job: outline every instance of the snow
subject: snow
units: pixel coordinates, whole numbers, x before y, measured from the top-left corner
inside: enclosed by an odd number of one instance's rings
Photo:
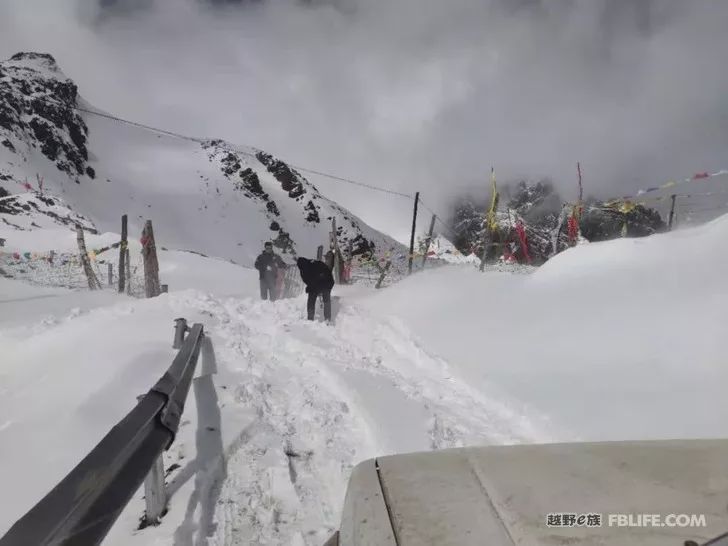
[[[107,544],[137,544],[167,544],[172,536],[181,543],[195,543],[195,537],[210,536],[210,544],[288,543],[321,544],[337,525],[349,472],[358,461],[379,454],[496,442],[530,441],[539,434],[530,423],[503,405],[457,381],[446,362],[429,354],[399,320],[371,315],[359,306],[373,291],[359,286],[337,288],[335,327],[304,320],[304,298],[269,303],[250,298],[257,290],[257,279],[250,270],[222,261],[184,252],[162,252],[160,269],[174,291],[153,300],[135,300],[109,292],[96,293],[35,287],[4,279],[0,285],[3,300],[22,295],[10,317],[0,324],[0,337],[7,356],[2,366],[2,442],[14,446],[0,453],[0,481],[22,493],[0,496],[0,532],[26,511],[86,453],[170,364],[173,319],[179,316],[204,323],[213,341],[217,373],[210,376],[201,364],[199,383],[189,397],[179,436],[166,458],[166,466],[181,465],[167,479],[173,494],[170,511],[160,527],[134,532],[144,508],[139,492],[108,537]],[[30,482],[18,468],[34,469]]]
[[[722,401],[722,386],[728,378],[724,357],[722,330],[728,293],[725,278],[728,262],[719,251],[728,231],[728,216],[702,227],[639,239],[626,239],[580,246],[559,255],[531,275],[488,274],[484,277],[474,270],[450,268],[425,272],[369,300],[365,305],[374,312],[392,312],[406,323],[477,390],[495,384],[526,405],[524,409],[559,425],[558,440],[596,440],[718,437],[725,436],[728,408]]]
[[[432,268],[378,292],[365,284],[335,288],[334,326],[304,320],[305,297],[271,302],[258,301],[256,272],[229,262],[182,251],[160,252],[161,274],[172,292],[151,300],[132,299],[109,290],[96,293],[31,285],[0,278],[0,342],[4,351],[0,372],[0,478],[8,493],[0,495],[0,533],[42,497],[124,415],[172,362],[173,319],[181,316],[204,324],[214,347],[214,359],[202,359],[176,442],[165,456],[166,469],[178,464],[166,479],[172,495],[170,510],[160,526],[137,531],[144,504],[138,491],[104,544],[322,544],[337,526],[349,474],[354,465],[371,456],[471,445],[599,439],[693,438],[725,435],[728,412],[721,389],[727,378],[721,332],[728,291],[724,281],[727,260],[715,250],[728,233],[728,217],[705,226],[638,240],[623,240],[579,246],[560,255],[529,275],[457,266]]]
[[[474,254],[464,255],[456,249],[452,243],[442,235],[438,235],[431,240],[428,250],[428,256],[432,256],[451,264],[464,264],[479,265],[480,261]]]
[[[1,215],[0,237],[6,239],[0,264],[17,279],[0,278],[0,525],[0,535],[48,491],[125,415],[172,362],[173,319],[181,316],[204,325],[213,347],[200,364],[176,441],[164,458],[172,504],[160,527],[136,530],[143,511],[142,492],[137,492],[104,543],[110,545],[274,544],[321,545],[337,526],[348,477],[354,465],[371,456],[471,445],[587,440],[722,437],[726,435],[728,408],[722,388],[728,379],[722,332],[728,300],[728,258],[721,250],[728,233],[728,216],[697,228],[649,237],[576,246],[537,268],[499,264],[480,274],[472,257],[455,257],[445,239],[435,241],[439,259],[453,265],[433,267],[377,291],[367,282],[334,289],[334,325],[305,321],[305,296],[274,302],[259,302],[257,272],[248,267],[271,232],[261,204],[234,191],[199,142],[175,139],[89,116],[91,162],[98,174],[94,181],[65,179],[38,151],[28,147],[22,161],[0,146],[0,159],[18,180],[40,174],[63,200],[48,206],[31,193],[11,197],[37,211]],[[59,272],[42,260],[32,267],[12,257],[13,252],[77,254],[75,233],[57,217],[68,217],[100,232],[85,234],[89,250],[118,242],[118,216],[129,213],[131,262],[139,269],[141,221],[153,218],[162,280],[171,292],[147,301],[117,294],[112,286],[98,292],[84,291],[80,268],[71,265]],[[310,256],[325,239],[330,215],[340,220],[349,213],[320,196],[322,225],[306,225],[300,204],[290,199],[256,158],[249,159],[266,190],[276,197],[301,254]],[[95,266],[105,282],[102,260],[116,268],[118,251],[100,255]],[[389,281],[397,280],[407,262],[399,257]],[[362,231],[385,243],[391,240],[362,225]]]

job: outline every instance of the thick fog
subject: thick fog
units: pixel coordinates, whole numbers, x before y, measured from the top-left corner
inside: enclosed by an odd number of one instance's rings
[[[728,2],[708,0],[308,0],[3,0],[0,4],[0,56],[5,58],[22,49],[53,53],[66,74],[78,82],[83,96],[95,106],[134,120],[198,136],[215,136],[265,149],[294,163],[407,193],[421,191],[426,204],[444,212],[453,196],[478,186],[486,193],[491,164],[500,181],[551,176],[566,199],[576,196],[576,162],[583,164],[585,192],[605,198],[700,171],[726,168],[728,143]],[[405,199],[310,176],[320,189],[376,226],[402,239],[408,228],[411,203]]]

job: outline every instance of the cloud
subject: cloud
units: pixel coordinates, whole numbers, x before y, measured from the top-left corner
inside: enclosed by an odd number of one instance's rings
[[[420,190],[427,205],[444,211],[450,198],[464,189],[486,188],[490,166],[495,166],[499,180],[551,176],[567,198],[575,191],[575,162],[582,161],[587,192],[606,197],[701,170],[725,167],[725,150],[728,143],[728,77],[723,67],[728,44],[728,3],[705,0],[589,0],[280,0],[237,1],[167,0],[67,1],[27,0],[0,4],[0,54],[6,57],[18,50],[44,50],[55,54],[66,73],[77,81],[85,98],[95,105],[133,119],[197,135],[216,136],[266,149],[296,163],[410,193]],[[370,222],[402,237],[408,229],[411,202],[316,178],[319,188]]]

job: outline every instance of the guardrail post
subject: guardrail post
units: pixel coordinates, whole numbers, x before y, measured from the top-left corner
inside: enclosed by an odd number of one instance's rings
[[[145,516],[143,522],[143,526],[154,525],[158,525],[162,517],[167,512],[167,497],[163,456],[160,452],[144,481],[145,511]],[[141,401],[144,397],[144,395],[137,396],[137,401]]]
[[[185,334],[189,329],[186,319],[182,318],[177,318],[179,319],[175,319],[175,333],[173,345],[173,349],[178,349],[182,347],[185,338]]]

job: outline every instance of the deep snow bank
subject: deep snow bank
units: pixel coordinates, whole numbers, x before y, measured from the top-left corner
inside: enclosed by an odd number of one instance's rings
[[[428,348],[437,352],[474,385],[500,388],[583,439],[622,439],[723,436],[728,432],[728,405],[722,393],[728,379],[724,343],[725,318],[728,299],[728,257],[720,251],[728,235],[728,218],[724,217],[703,227],[640,239],[626,239],[587,245],[562,253],[531,276],[485,274],[462,268],[444,268],[416,276],[376,296],[366,304],[374,311],[398,315],[426,341]]]

